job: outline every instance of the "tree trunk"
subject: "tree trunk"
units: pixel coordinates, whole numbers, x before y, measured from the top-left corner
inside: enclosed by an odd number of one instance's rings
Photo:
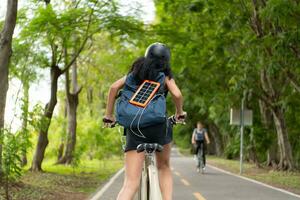
[[[300,92],[300,85],[295,75],[295,74],[292,73],[288,71],[285,71],[286,75],[290,82],[293,88],[298,92]]]
[[[264,101],[259,100],[259,104],[261,116],[261,119],[262,123],[266,130],[267,129],[272,129],[272,113],[271,113],[269,108],[267,107],[266,103],[262,102]]]
[[[223,148],[222,137],[219,130],[218,126],[213,122],[212,122],[208,124],[210,134],[212,135],[214,142],[214,144],[215,152],[217,156],[221,156],[223,153]]]
[[[278,143],[280,156],[279,166],[279,169],[286,170],[292,170],[294,166],[293,163],[291,147],[288,137],[288,135],[284,114],[283,108],[280,106],[274,106],[274,108],[272,108],[272,112],[275,125],[277,132]]]
[[[275,169],[277,168],[278,161],[277,152],[277,145],[276,145],[274,137],[275,131],[273,131],[273,127],[272,123],[273,119],[272,113],[268,107],[267,107],[266,103],[260,100],[259,99],[259,104],[261,116],[261,120],[264,127],[264,128],[271,139],[271,142],[268,147],[267,152],[267,158],[266,165]]]
[[[273,169],[277,169],[278,167],[278,160],[277,147],[278,147],[275,142],[274,140],[268,149],[267,152],[267,159],[266,166],[272,167]]]
[[[290,143],[288,139],[288,133],[284,116],[283,106],[280,102],[280,93],[277,88],[275,89],[273,85],[275,84],[278,85],[279,83],[275,82],[274,78],[269,76],[271,75],[267,73],[264,69],[261,74],[261,82],[263,89],[269,94],[266,96],[268,105],[273,117],[273,121],[276,129],[279,154],[279,156],[280,156],[278,168],[284,170],[292,170],[294,167],[293,163],[292,152]]]
[[[64,155],[58,163],[63,164],[69,164],[72,162],[73,154],[75,149],[76,139],[76,135],[77,119],[77,115],[76,110],[77,112],[78,99],[78,95],[76,95],[70,94],[70,96],[68,102],[68,127],[66,147]]]
[[[6,102],[6,98],[8,87],[9,62],[12,52],[12,41],[13,33],[15,28],[17,16],[18,2],[18,0],[7,0],[7,10],[6,14],[3,28],[0,34],[0,180],[1,182],[2,172],[2,150],[1,139],[3,135],[4,121]]]
[[[23,152],[22,155],[21,161],[21,165],[22,167],[26,166],[28,162],[27,157],[27,152]]]
[[[249,160],[255,164],[257,168],[260,168],[261,167],[258,160],[256,149],[254,143],[251,142],[249,150]]]
[[[89,86],[87,92],[87,99],[89,106],[90,115],[92,118],[93,114],[93,87],[91,86]]]
[[[81,90],[79,88],[78,90],[77,77],[77,65],[75,61],[72,67],[72,83],[73,89],[72,93],[70,92],[69,79],[69,73],[70,72],[66,71],[66,86],[67,106],[68,126],[67,138],[66,147],[64,154],[64,156],[57,162],[60,164],[71,164],[73,157],[75,149],[76,141],[77,116],[77,107],[79,102],[78,101],[78,97]]]
[[[22,111],[23,109],[22,120],[22,136],[23,140],[22,155],[21,166],[23,166],[27,165],[27,147],[28,135],[28,131],[27,127],[28,123],[29,99],[29,85],[28,81],[24,80],[23,83],[23,91],[24,93]]]
[[[58,152],[57,165],[61,159],[62,159],[65,146],[65,141],[67,129],[67,122],[66,124],[67,116],[67,99],[65,99],[64,114],[64,119],[65,119],[62,124],[62,128],[63,132],[62,130],[61,140],[61,144],[59,145]]]
[[[51,92],[50,101],[46,104],[45,111],[43,117],[43,124],[39,131],[38,141],[32,163],[31,170],[32,171],[42,171],[41,165],[44,158],[45,150],[48,144],[48,131],[51,121],[54,109],[57,103],[57,89],[58,79],[62,72],[61,71],[58,66],[52,66],[50,70],[51,76]]]
[[[250,132],[249,136],[250,134],[250,143],[249,152],[249,156],[250,162],[251,160],[254,164],[255,162],[256,167],[260,168],[262,166],[260,166],[257,154],[257,150],[256,149],[254,137],[253,132],[253,128],[251,128]]]
[[[59,146],[58,151],[57,164],[59,163],[59,162],[62,158],[64,150],[64,143],[63,140]]]

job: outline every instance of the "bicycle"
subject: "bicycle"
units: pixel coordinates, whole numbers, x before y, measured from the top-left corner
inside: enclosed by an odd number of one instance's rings
[[[204,167],[203,152],[204,154],[203,149],[203,143],[199,143],[201,144],[197,147],[197,171],[202,174],[204,174]]]
[[[161,194],[158,175],[158,171],[156,165],[156,161],[155,154],[156,152],[160,152],[163,150],[163,146],[160,145],[156,143],[144,143],[137,146],[137,152],[145,152],[145,158],[140,183],[140,187],[138,193],[138,200],[162,200],[162,196]],[[175,125],[179,123],[185,124],[185,122],[183,121],[176,121],[175,117],[173,116],[172,116],[167,119],[170,120],[172,126]],[[182,116],[183,120],[185,116]]]
[[[163,150],[163,146],[160,145],[156,143],[143,143],[145,144],[140,144],[137,148],[137,152],[142,153],[140,152],[145,152],[145,158],[144,165],[142,171],[140,183],[140,187],[138,193],[138,200],[162,200],[162,197],[160,189],[158,175],[158,171],[156,165],[156,161],[155,154],[156,152],[160,152]]]
[[[138,192],[138,200],[162,200],[162,196],[160,188],[158,173],[156,162],[156,152],[160,152],[163,150],[163,146],[159,144],[155,143],[144,143],[137,146],[137,152],[139,153],[143,152],[145,153],[145,157],[141,176],[140,182],[140,186]],[[179,123],[184,124],[186,123],[182,120],[185,118],[185,115],[178,117],[177,121],[174,116],[169,117],[168,119],[171,123],[172,126],[177,124]],[[112,128],[116,126],[116,123],[109,126]],[[111,123],[111,121],[107,121],[107,120],[103,122]]]

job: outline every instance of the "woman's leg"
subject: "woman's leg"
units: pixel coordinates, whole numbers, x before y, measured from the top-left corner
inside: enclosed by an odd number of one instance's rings
[[[156,154],[158,171],[159,173],[159,177],[161,192],[162,192],[163,200],[172,200],[172,196],[173,182],[172,175],[170,167],[170,159],[171,147],[171,143],[164,145],[164,147],[163,152],[157,153]]]
[[[132,200],[139,186],[141,173],[143,165],[144,157],[144,153],[137,153],[136,149],[125,153],[125,178],[123,186],[120,192],[119,192],[117,200]]]
[[[203,160],[204,168],[206,165],[206,145],[204,141],[203,142]]]
[[[198,153],[201,147],[201,143],[198,141],[196,141],[196,156],[197,166],[196,166],[198,170],[200,166],[199,156],[198,158]]]

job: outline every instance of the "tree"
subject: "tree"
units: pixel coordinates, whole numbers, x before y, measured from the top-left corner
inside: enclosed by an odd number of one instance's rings
[[[254,119],[263,121],[261,122],[255,121],[254,127],[246,138],[246,148],[256,152],[246,155],[259,160],[266,160],[266,152],[272,152],[273,145],[266,142],[276,141],[278,146],[279,158],[272,158],[273,162],[278,160],[278,169],[290,170],[294,168],[294,162],[298,160],[291,155],[298,151],[295,144],[291,145],[289,139],[290,129],[293,125],[286,111],[298,105],[287,103],[297,98],[295,92],[299,92],[299,46],[299,7],[296,1],[273,0],[263,1],[234,1],[220,3],[216,1],[182,1],[173,3],[169,0],[156,1],[158,17],[157,24],[152,27],[158,38],[169,44],[172,50],[173,69],[180,73],[176,78],[181,82],[186,102],[186,108],[192,120],[201,119],[215,123],[222,135],[224,147],[228,147],[224,153],[233,157],[238,156],[239,149],[235,146],[236,140],[235,130],[228,126],[228,111],[231,106],[239,106],[240,99],[244,91],[251,91],[252,96],[248,106],[254,110]],[[268,119],[267,126],[264,119],[266,110],[270,112],[272,116]],[[268,134],[262,134],[263,129]],[[259,110],[259,104],[263,107]]]
[[[2,140],[4,125],[4,119],[6,100],[6,96],[8,88],[8,83],[9,65],[9,61],[12,54],[12,39],[16,23],[17,17],[18,0],[8,0],[7,3],[7,8],[5,20],[3,28],[0,34],[0,176],[1,178],[2,170]]]
[[[81,91],[82,87],[78,87],[77,70],[77,61],[75,61],[72,66],[72,77],[71,81],[72,85],[72,92],[70,86],[69,71],[68,69],[65,73],[66,81],[65,79],[66,100],[67,111],[68,125],[67,136],[66,141],[66,145],[64,154],[58,161],[59,164],[71,164],[73,157],[74,152],[75,150],[76,140],[77,118],[77,108],[79,101],[79,94]]]
[[[22,84],[23,93],[21,109],[22,111],[21,118],[22,122],[22,126],[20,132],[22,134],[21,141],[24,145],[22,145],[22,164],[24,167],[27,163],[27,148],[29,143],[30,145],[29,134],[28,121],[29,115],[28,117],[29,111],[29,95],[30,85],[37,79],[38,75],[34,66],[40,63],[43,57],[37,55],[33,55],[30,42],[23,38],[19,37],[14,39],[13,44],[13,51],[14,53],[11,60],[10,67],[11,71],[10,76],[12,78],[16,78],[20,80]],[[18,20],[18,24],[20,24],[20,20]],[[19,10],[19,14],[21,13]]]
[[[51,58],[48,63],[50,67],[51,81],[51,98],[45,108],[44,118],[43,121],[45,122],[43,127],[40,131],[37,146],[32,164],[31,170],[36,171],[42,170],[41,166],[44,156],[45,150],[48,144],[48,131],[57,101],[57,84],[59,77],[69,69],[76,61],[87,43],[91,41],[93,35],[99,32],[108,30],[112,32],[117,32],[117,34],[127,34],[122,31],[131,29],[138,27],[139,23],[130,23],[134,20],[129,20],[125,19],[116,13],[116,7],[114,1],[77,1],[75,7],[66,3],[65,11],[54,11],[54,7],[50,4],[47,4],[46,8],[41,8],[37,11],[36,16],[28,27],[26,32],[35,37],[40,38],[39,45],[47,45],[45,46],[51,53]],[[73,52],[64,56],[65,50]],[[76,38],[76,42],[74,42],[74,37]]]
[[[97,3],[91,7],[70,9],[64,13],[60,14],[55,13],[51,4],[47,4],[46,8],[38,8],[37,17],[32,20],[26,31],[27,34],[36,31],[31,35],[36,36],[44,35],[46,37],[41,40],[49,47],[51,54],[50,62],[48,62],[48,66],[50,66],[51,82],[51,93],[49,102],[46,104],[43,119],[44,123],[39,132],[38,142],[33,159],[31,169],[33,171],[42,171],[41,167],[47,145],[48,145],[48,131],[57,101],[58,80],[60,76],[68,70],[73,64],[83,49],[87,41],[95,32],[97,18],[94,14],[94,9],[97,8]],[[64,49],[63,50],[63,45],[70,43],[70,34],[76,31],[83,36],[79,40],[75,45],[78,47],[77,50],[67,62],[63,63],[63,67],[59,67]],[[80,22],[76,20],[81,19]]]

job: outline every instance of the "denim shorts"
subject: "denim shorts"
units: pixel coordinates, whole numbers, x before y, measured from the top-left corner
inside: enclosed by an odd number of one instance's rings
[[[166,122],[146,127],[139,130],[135,129],[129,130],[131,129],[126,129],[124,130],[126,137],[126,141],[125,152],[132,150],[136,150],[136,149],[139,144],[146,143],[157,143],[161,145],[165,145],[171,143],[173,138],[173,128],[169,121],[167,120]]]

